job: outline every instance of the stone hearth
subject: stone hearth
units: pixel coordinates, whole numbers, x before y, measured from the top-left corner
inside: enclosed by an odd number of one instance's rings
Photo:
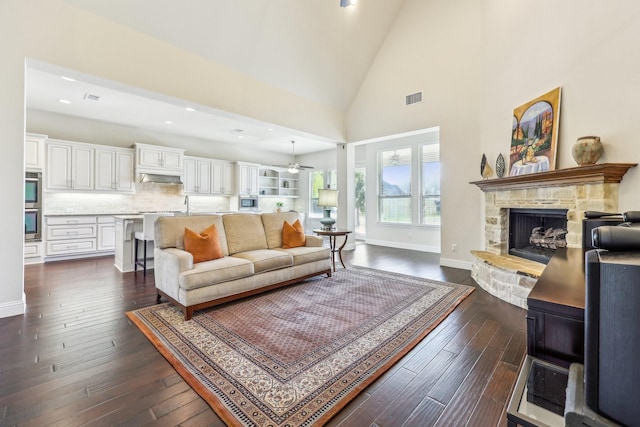
[[[607,164],[592,165],[533,174],[472,182],[485,192],[485,251],[473,251],[474,259],[472,270],[472,276],[481,287],[495,296],[515,305],[526,308],[526,300],[530,290],[539,276],[535,271],[543,272],[544,264],[534,263],[533,271],[523,272],[519,261],[508,255],[509,231],[509,208],[567,209],[567,247],[582,248],[582,220],[586,211],[618,212],[618,185],[627,170],[637,164]]]

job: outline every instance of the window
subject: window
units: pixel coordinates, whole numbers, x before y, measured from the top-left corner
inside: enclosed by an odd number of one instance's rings
[[[318,189],[326,188],[331,189],[337,189],[337,171],[335,170],[328,171],[322,170],[315,170],[309,173],[310,191],[310,196],[309,217],[323,217],[323,208],[318,206]]]
[[[412,224],[411,161],[411,147],[379,152],[378,167],[379,176],[378,197],[379,201],[378,210],[379,221],[389,223]]]
[[[421,170],[421,199],[420,203],[421,207],[421,224],[426,225],[440,225],[440,172],[439,149],[439,144],[422,145],[420,148]]]

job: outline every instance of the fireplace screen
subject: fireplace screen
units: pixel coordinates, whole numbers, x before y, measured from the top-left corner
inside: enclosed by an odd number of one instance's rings
[[[567,211],[560,209],[510,209],[509,220],[509,254],[547,264],[557,248],[566,247],[567,221]]]

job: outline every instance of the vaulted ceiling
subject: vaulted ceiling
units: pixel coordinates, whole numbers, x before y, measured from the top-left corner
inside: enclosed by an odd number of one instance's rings
[[[181,48],[231,68],[274,86],[311,100],[346,112],[355,96],[402,5],[404,0],[360,0],[357,5],[344,8],[339,6],[339,0],[190,0],[186,2],[171,0],[112,0],[106,1],[84,0],[62,0],[70,5],[81,8],[101,17]]]

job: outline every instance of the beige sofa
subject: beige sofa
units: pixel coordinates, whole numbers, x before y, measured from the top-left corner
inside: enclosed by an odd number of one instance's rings
[[[282,230],[284,222],[294,223],[298,216],[295,212],[282,213],[206,215],[202,216],[168,216],[157,218],[154,231],[154,273],[159,302],[163,296],[184,310],[186,320],[190,319],[194,311],[293,283],[320,274],[331,276],[330,249],[323,247],[322,237],[306,235],[306,246],[287,249],[282,249]],[[199,233],[212,224],[216,225],[224,257],[194,264],[192,254],[184,250],[184,234],[185,226]]]

